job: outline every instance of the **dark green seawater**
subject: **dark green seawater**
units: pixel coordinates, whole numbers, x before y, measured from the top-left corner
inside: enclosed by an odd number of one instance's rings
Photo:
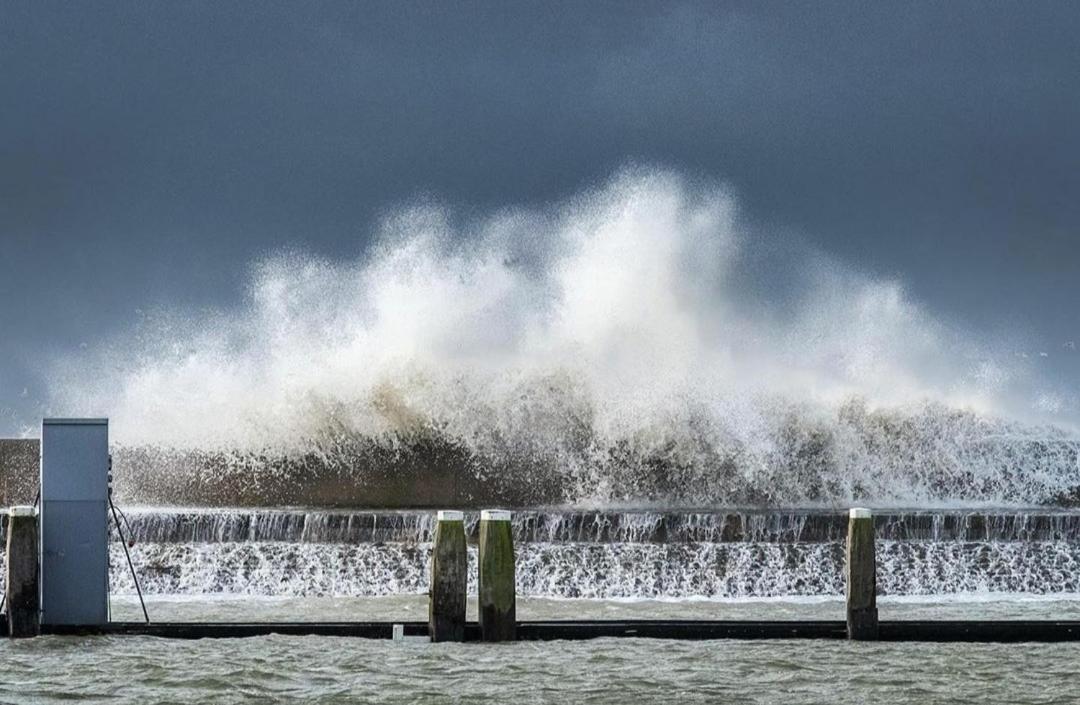
[[[431,644],[418,640],[395,641],[340,638],[272,636],[246,639],[183,641],[143,637],[54,637],[0,642],[0,701],[7,703],[110,702],[157,703],[675,703],[1063,703],[1080,702],[1080,644],[878,644],[835,641],[678,641],[631,639],[503,644]],[[384,598],[154,598],[149,604],[152,617],[160,620],[423,619],[425,603],[423,596]],[[614,601],[521,600],[521,618],[839,618],[843,610],[839,600],[615,602]],[[1040,599],[998,596],[991,600],[967,595],[944,601],[882,600],[883,619],[974,618],[1080,618],[1080,601],[1074,596]],[[114,619],[137,618],[138,604],[126,597],[114,601]]]

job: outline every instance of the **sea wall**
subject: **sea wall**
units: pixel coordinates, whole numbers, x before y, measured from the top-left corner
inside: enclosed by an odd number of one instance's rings
[[[37,495],[39,484],[40,442],[35,439],[0,439],[0,506],[9,506],[19,504],[31,504]]]

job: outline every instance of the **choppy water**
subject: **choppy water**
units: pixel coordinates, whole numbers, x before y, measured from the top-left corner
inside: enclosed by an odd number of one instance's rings
[[[7,703],[67,702],[74,699],[101,702],[180,703],[343,703],[572,702],[595,703],[665,702],[816,703],[1073,703],[1080,699],[1080,645],[877,644],[834,641],[692,642],[634,639],[504,644],[438,644],[338,638],[270,636],[240,640],[175,641],[145,637],[44,637],[29,641],[0,641],[0,701]],[[390,598],[223,599],[207,600],[153,598],[149,608],[157,619],[274,619],[291,618],[420,619],[425,606],[422,596]],[[718,618],[838,617],[843,608],[839,601],[630,602],[525,600],[521,605],[525,618],[707,616]],[[890,617],[1077,617],[1080,601],[1010,598],[999,600],[920,601],[882,600],[883,614]],[[116,616],[134,619],[139,607],[126,597],[113,605]]]

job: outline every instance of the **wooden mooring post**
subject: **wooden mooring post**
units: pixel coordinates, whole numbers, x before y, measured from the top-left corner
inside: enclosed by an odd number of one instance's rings
[[[13,506],[8,513],[6,552],[6,606],[9,637],[35,637],[40,632],[38,514],[33,506]]]
[[[457,511],[439,511],[432,550],[429,601],[429,634],[432,641],[465,641],[468,564],[463,512]]]
[[[481,513],[479,536],[479,576],[478,585],[479,607],[479,623],[482,641],[512,641],[516,639],[516,611],[515,562],[511,516],[510,511],[486,510]]]
[[[846,618],[848,638],[852,640],[877,640],[879,635],[878,616],[876,605],[876,567],[874,529],[872,513],[869,509],[852,508],[849,515],[846,561]]]

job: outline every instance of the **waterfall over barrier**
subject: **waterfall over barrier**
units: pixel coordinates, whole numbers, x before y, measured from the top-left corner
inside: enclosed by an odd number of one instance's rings
[[[549,511],[515,512],[519,595],[578,598],[749,598],[841,595],[845,520],[841,512],[787,511]],[[132,552],[147,592],[159,594],[237,594],[278,596],[367,596],[425,593],[433,518],[429,512],[146,509],[127,511],[137,543]],[[960,593],[1080,593],[1080,513],[1007,510],[940,512],[888,511],[877,514],[879,589],[882,595],[940,595]],[[111,580],[115,593],[134,591],[119,545],[113,543]],[[467,514],[467,532],[475,538],[477,514]]]
[[[706,511],[529,510],[514,512],[512,520],[516,543],[656,544],[711,543],[839,543],[845,539],[847,527],[846,513],[805,510],[779,511],[752,510]],[[431,543],[435,526],[434,513],[413,511],[255,510],[136,509],[128,512],[135,540],[142,543],[282,542],[286,543],[345,544],[397,542],[411,544]],[[1053,541],[1080,542],[1080,512],[959,510],[955,511],[883,511],[876,514],[876,531],[879,541],[984,542],[992,543]],[[480,513],[466,511],[466,531],[475,540]]]

